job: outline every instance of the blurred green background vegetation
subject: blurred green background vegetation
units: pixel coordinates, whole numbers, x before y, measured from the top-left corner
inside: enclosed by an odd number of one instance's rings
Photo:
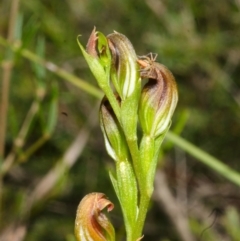
[[[179,89],[179,103],[173,118],[172,130],[196,146],[217,158],[237,172],[240,172],[240,40],[240,1],[190,0],[179,1],[171,0],[90,0],[41,1],[27,0],[1,0],[0,5],[0,15],[1,107],[1,121],[7,120],[0,127],[3,138],[0,142],[0,240],[23,240],[74,241],[73,231],[76,208],[82,197],[88,193],[96,191],[105,193],[116,205],[110,216],[116,228],[119,240],[124,240],[123,220],[120,209],[108,176],[108,169],[113,168],[113,162],[106,153],[98,122],[99,91],[92,95],[89,86],[82,87],[82,81],[97,87],[96,83],[85,62],[76,41],[77,36],[81,33],[81,42],[86,42],[94,26],[106,35],[115,30],[126,35],[133,44],[138,55],[143,55],[151,52],[159,54],[157,61],[164,64],[174,73]],[[189,231],[193,236],[189,239],[184,237],[171,216],[165,209],[158,195],[154,195],[144,230],[145,240],[159,241],[230,240],[240,241],[239,220],[239,187],[183,150],[177,147],[167,139],[163,146],[161,168],[166,178],[166,186],[187,220]]]

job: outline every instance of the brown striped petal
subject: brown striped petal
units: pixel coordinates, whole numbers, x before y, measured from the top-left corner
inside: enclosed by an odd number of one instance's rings
[[[102,211],[105,207],[109,213],[114,207],[113,203],[106,198],[105,194],[101,193],[90,193],[83,198],[80,203],[77,209],[77,213],[75,223],[75,234],[77,241],[115,241],[115,233],[114,229],[112,225],[106,216]]]

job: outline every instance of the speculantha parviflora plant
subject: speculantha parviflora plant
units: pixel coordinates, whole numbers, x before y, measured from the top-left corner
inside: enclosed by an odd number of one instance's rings
[[[123,215],[127,241],[137,241],[143,238],[142,230],[153,189],[154,177],[160,148],[163,140],[171,124],[171,120],[178,101],[178,92],[174,77],[168,68],[162,64],[156,62],[156,55],[150,54],[138,57],[133,46],[126,36],[118,32],[114,32],[106,36],[94,28],[84,49],[78,38],[78,43],[88,65],[104,95],[100,105],[99,113],[100,125],[103,135],[107,152],[115,162],[115,170],[109,173],[112,184],[121,206]],[[75,234],[77,241],[115,241],[115,231],[110,221],[102,211],[105,207],[109,211],[113,210],[113,205],[103,193],[92,193],[85,196],[78,206],[75,224]],[[142,79],[147,79],[146,84],[142,86]]]

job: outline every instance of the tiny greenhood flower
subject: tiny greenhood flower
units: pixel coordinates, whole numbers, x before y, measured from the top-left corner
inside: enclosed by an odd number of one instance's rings
[[[150,57],[146,56],[140,57],[138,61],[140,68],[140,74],[142,78],[147,78],[149,79],[142,91],[140,100],[139,109],[139,117],[140,123],[144,133],[148,135],[153,137],[157,137],[162,134],[168,129],[171,122],[171,118],[173,114],[177,104],[178,98],[178,93],[176,83],[174,77],[170,71],[163,65],[159,63],[155,62],[156,57],[154,58],[151,53]]]
[[[99,86],[105,94],[110,102],[115,113],[119,120],[120,113],[120,109],[113,92],[112,87],[110,81],[110,73],[112,65],[112,57],[110,52],[109,45],[107,38],[100,32],[96,31],[95,26],[89,38],[88,42],[86,46],[86,51],[80,42],[78,37],[78,43],[83,55],[86,60],[91,71],[96,79]]]
[[[123,101],[132,94],[136,90],[136,86],[140,81],[137,63],[137,57],[134,49],[131,43],[125,35],[115,32],[107,36],[108,41],[110,50],[112,57],[111,79],[118,93]]]
[[[98,31],[97,33],[95,26],[88,40],[86,47],[86,52],[93,57],[98,58],[97,45],[98,35],[97,37]]]
[[[105,214],[101,212],[105,207],[109,213],[114,207],[113,203],[106,198],[105,194],[101,193],[90,193],[83,198],[80,203],[77,209],[77,213],[75,223],[75,234],[77,241],[115,241],[115,232],[113,226],[107,218]]]
[[[86,51],[85,49],[80,42],[78,37],[78,43],[83,55],[87,62],[91,71],[96,79],[99,85],[103,90],[105,86],[109,84],[109,79],[111,63],[111,56],[106,37],[100,32],[96,31],[96,30],[95,26],[88,40],[88,42],[86,46]]]
[[[115,32],[107,36],[108,43],[112,58],[112,64],[110,72],[110,78],[115,88],[121,99],[121,113],[118,118],[119,121],[123,129],[128,145],[135,145],[137,138],[137,136],[138,110],[139,99],[141,91],[141,80],[139,71],[139,67],[137,63],[137,57],[134,49],[131,43],[127,37],[117,32]],[[136,152],[133,151],[133,148],[130,148],[131,154],[132,156],[136,156]]]
[[[124,134],[120,125],[107,98],[105,97],[104,97],[100,105],[100,110],[99,114],[100,118],[100,123],[101,129],[103,133],[105,142],[105,145],[109,155],[116,161],[120,160],[124,160],[124,161],[128,159],[128,148],[126,143]],[[118,103],[120,104],[120,100],[121,99],[117,98]]]
[[[98,59],[100,59],[99,60],[104,68],[106,68],[110,67],[111,60],[111,56],[106,37],[100,32],[96,31],[96,30],[95,26],[88,40],[88,42],[86,46],[86,52],[90,55]]]

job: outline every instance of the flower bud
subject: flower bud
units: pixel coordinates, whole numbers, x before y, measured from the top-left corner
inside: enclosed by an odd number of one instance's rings
[[[124,134],[120,125],[118,121],[108,100],[104,97],[101,103],[100,108],[100,125],[104,136],[105,144],[107,150],[109,155],[116,161],[120,160],[124,160],[128,159],[128,150]]]
[[[117,32],[115,32],[107,36],[109,47],[112,57],[111,79],[118,93],[123,101],[133,93],[139,80],[139,76],[137,64],[137,57],[134,49],[131,43],[127,38],[127,37]]]
[[[98,31],[97,33],[96,28],[95,26],[88,40],[86,47],[86,52],[93,57],[98,58],[97,45],[98,35],[97,37]]]
[[[150,58],[146,56],[139,59],[138,62],[140,66],[140,74],[142,78],[150,78],[142,90],[139,108],[139,115],[140,123],[144,133],[153,137],[156,137],[162,134],[168,129],[171,122],[171,118],[174,112],[178,99],[178,95],[176,83],[173,75],[164,65],[154,62],[155,58],[153,58],[151,54]]]
[[[111,57],[110,51],[108,47],[108,43],[106,37],[100,32],[96,31],[96,30],[95,26],[88,40],[88,42],[86,46],[86,52],[93,57],[99,60],[99,61],[104,68],[110,67]]]
[[[115,241],[115,232],[113,226],[107,218],[105,214],[100,211],[107,207],[107,211],[111,211],[114,207],[113,203],[109,201],[103,193],[92,193],[85,196],[80,203],[77,209],[77,213],[75,223],[75,234],[77,241]]]
[[[110,51],[108,47],[108,43],[106,37],[100,32],[96,31],[95,26],[88,40],[87,46],[86,47],[86,51],[85,49],[82,45],[78,38],[78,43],[83,55],[86,60],[88,64],[90,69],[97,81],[99,86],[105,91],[104,87],[109,84],[109,79],[111,63],[111,56]]]

